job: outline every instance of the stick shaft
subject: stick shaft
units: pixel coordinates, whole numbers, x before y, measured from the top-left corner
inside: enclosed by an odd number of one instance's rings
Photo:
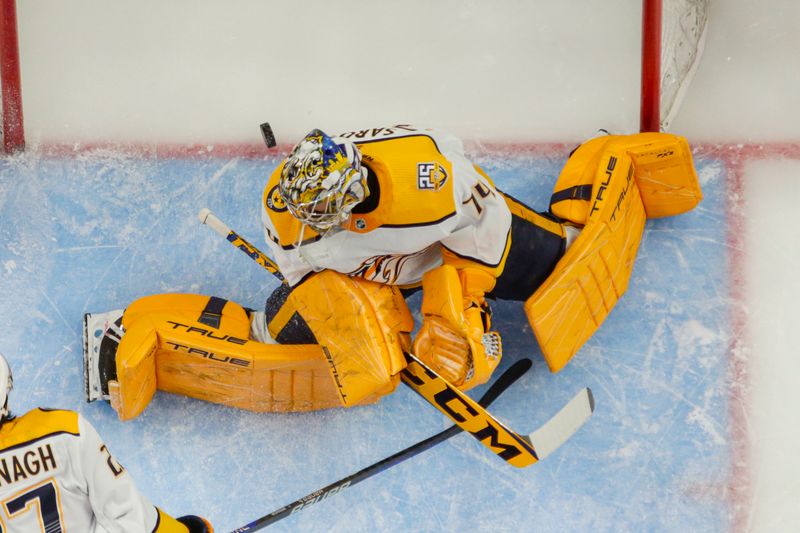
[[[339,480],[313,492],[240,528],[236,529],[233,533],[240,533],[258,530],[306,508],[392,467],[423,452],[463,431],[461,427],[454,425],[447,429]],[[513,364],[495,381],[480,399],[478,403],[485,407],[489,405],[528,370],[531,366],[531,361],[527,359],[522,359]]]
[[[203,208],[198,214],[198,218],[201,222],[209,227],[216,233],[225,239],[279,279],[284,284],[286,281],[277,264],[271,259],[264,254],[255,246],[229,227],[217,217],[207,208]]]

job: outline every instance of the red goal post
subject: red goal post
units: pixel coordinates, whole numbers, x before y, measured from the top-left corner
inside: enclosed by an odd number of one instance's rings
[[[666,131],[679,108],[684,94],[696,70],[703,51],[708,23],[709,0],[643,0],[642,13],[642,57],[640,131]]]
[[[16,0],[0,0],[0,80],[2,84],[2,127],[3,149],[4,153],[10,153],[24,149],[23,111],[22,106],[16,11]]]

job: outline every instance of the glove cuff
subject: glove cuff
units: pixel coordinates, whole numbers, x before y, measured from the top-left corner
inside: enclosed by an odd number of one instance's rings
[[[175,519],[187,527],[189,533],[214,533],[214,530],[210,523],[204,518],[194,515],[187,515]]]

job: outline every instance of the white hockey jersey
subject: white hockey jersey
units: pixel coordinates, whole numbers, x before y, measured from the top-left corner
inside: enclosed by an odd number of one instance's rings
[[[0,430],[0,528],[3,533],[57,533],[154,532],[159,524],[159,512],[137,489],[127,471],[115,461],[92,425],[77,413],[71,411],[35,409],[21,417],[4,422]]]
[[[328,233],[322,238],[310,228],[303,225],[289,213],[278,192],[278,185],[283,163],[274,171],[265,189],[262,204],[262,218],[267,242],[277,263],[290,285],[295,285],[311,272],[328,269],[386,284],[412,286],[419,284],[424,273],[442,264],[443,250],[462,260],[490,270],[496,275],[501,271],[510,243],[511,214],[502,195],[497,192],[491,180],[465,157],[462,142],[450,134],[406,125],[398,125],[341,134],[337,137],[355,142],[362,154],[362,162],[374,175],[367,200],[355,208],[345,230]]]

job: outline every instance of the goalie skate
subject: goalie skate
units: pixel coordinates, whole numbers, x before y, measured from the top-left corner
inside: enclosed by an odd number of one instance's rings
[[[123,310],[116,310],[105,313],[86,313],[84,317],[83,340],[84,376],[86,402],[92,402],[99,399],[110,400],[107,383],[111,379],[116,379],[115,355],[124,330],[122,324]]]

